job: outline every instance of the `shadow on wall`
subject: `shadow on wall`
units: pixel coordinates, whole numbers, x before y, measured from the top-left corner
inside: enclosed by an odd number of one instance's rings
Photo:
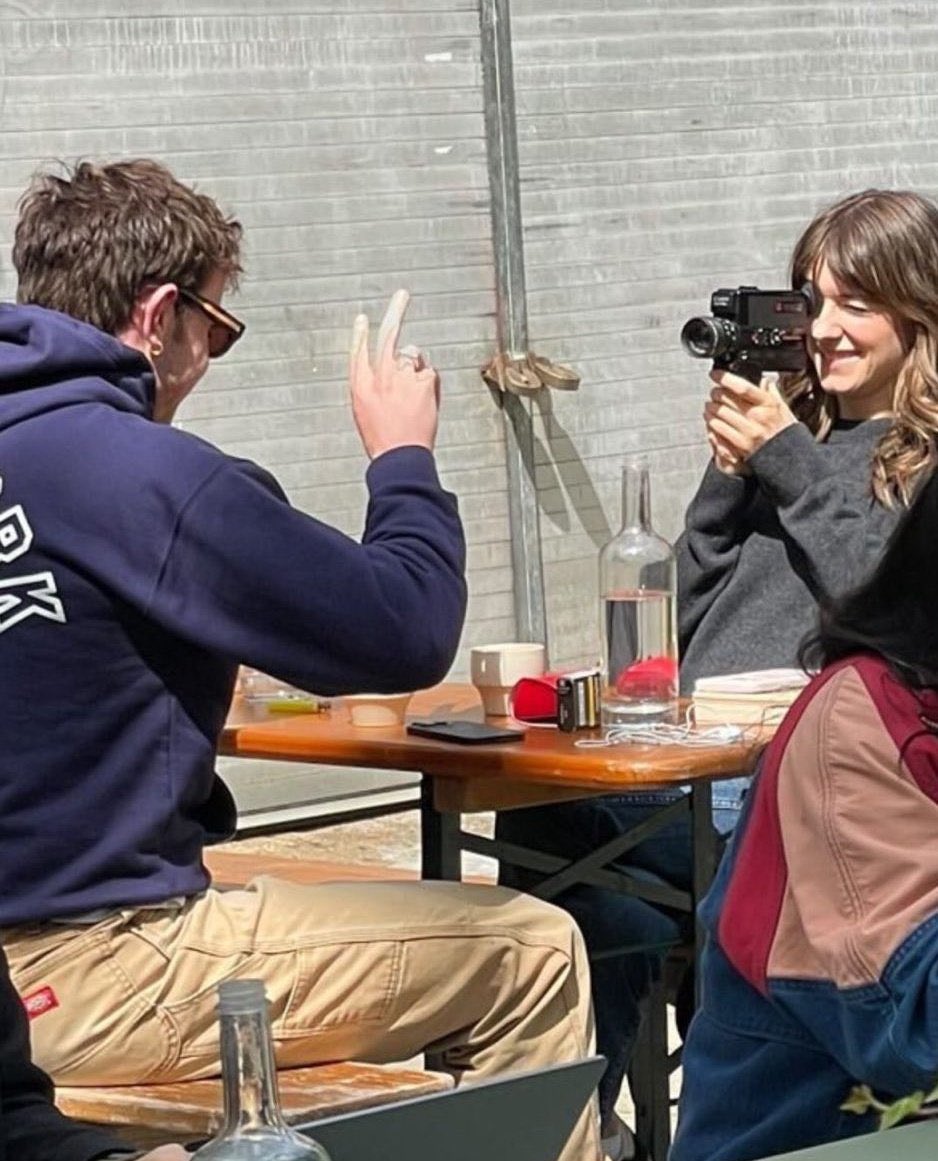
[[[542,480],[538,493],[541,511],[562,533],[571,531],[570,510],[574,511],[579,518],[581,526],[598,550],[607,543],[614,532],[607,520],[597,493],[575,445],[556,418],[550,393],[543,391],[534,399],[542,420],[542,429],[551,433],[546,444],[534,434],[531,416],[526,412],[534,453],[534,462],[541,472]]]

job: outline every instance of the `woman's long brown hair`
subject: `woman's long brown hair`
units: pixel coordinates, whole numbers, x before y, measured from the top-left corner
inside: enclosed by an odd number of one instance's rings
[[[872,308],[889,314],[906,344],[908,354],[896,382],[893,407],[895,420],[874,451],[871,486],[876,499],[885,506],[906,505],[920,480],[935,466],[938,425],[938,205],[910,191],[868,190],[843,199],[816,216],[796,244],[791,261],[792,286],[799,287],[813,278],[823,262],[847,293],[859,296]],[[806,374],[784,379],[781,389],[796,417],[807,425],[820,441],[825,439],[837,414],[837,399],[822,390],[812,365]]]

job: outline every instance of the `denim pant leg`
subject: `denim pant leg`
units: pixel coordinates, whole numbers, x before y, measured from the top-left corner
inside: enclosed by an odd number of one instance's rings
[[[664,953],[661,949],[605,956],[601,953],[626,946],[661,945],[678,940],[681,929],[679,918],[642,900],[600,888],[578,884],[552,900],[571,914],[582,930],[590,961],[598,1049],[610,1062],[599,1086],[600,1111],[605,1122],[612,1112],[631,1059],[641,1015],[640,1006]],[[496,822],[496,834],[505,840],[569,858],[578,858],[639,824],[674,798],[648,793],[644,795],[610,796],[501,813]],[[668,824],[613,864],[623,869],[636,868],[652,873],[680,888],[689,889],[692,878],[691,820],[685,817]],[[534,888],[542,875],[503,863],[499,882],[524,890]]]

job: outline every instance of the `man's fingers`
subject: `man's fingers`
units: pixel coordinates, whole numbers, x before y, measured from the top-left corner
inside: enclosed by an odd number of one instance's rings
[[[183,1146],[176,1144],[167,1144],[158,1147],[144,1154],[139,1161],[189,1161],[191,1155]]]
[[[353,325],[350,353],[350,378],[355,379],[363,369],[369,366],[368,340],[369,336],[369,325],[367,316],[363,314],[358,314],[355,319]]]
[[[409,301],[409,293],[403,289],[399,289],[392,296],[378,333],[376,356],[376,362],[378,366],[385,366],[393,360],[402,323]]]
[[[420,349],[413,345],[401,346],[398,350],[398,359],[409,363],[415,371],[419,371],[423,369],[427,366],[427,360],[425,355]]]

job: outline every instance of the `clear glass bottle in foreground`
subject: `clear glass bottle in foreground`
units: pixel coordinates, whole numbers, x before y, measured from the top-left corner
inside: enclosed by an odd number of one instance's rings
[[[678,670],[676,599],[676,558],[670,543],[655,533],[651,525],[649,469],[643,456],[628,457],[622,471],[622,529],[601,551],[599,563],[600,583],[600,630],[602,646],[602,723],[605,727],[677,720]]]
[[[200,1161],[330,1161],[328,1153],[313,1141],[292,1129],[281,1114],[267,1002],[263,980],[240,980],[220,983],[218,1007],[224,1108],[224,1122],[219,1132],[192,1156]]]

